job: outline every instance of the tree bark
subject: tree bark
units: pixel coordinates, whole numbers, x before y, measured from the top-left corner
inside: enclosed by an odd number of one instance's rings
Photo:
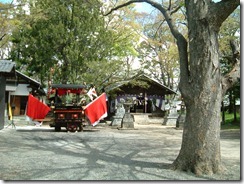
[[[221,79],[218,52],[217,35],[215,29],[208,28],[208,23],[204,20],[199,20],[196,16],[192,15],[197,19],[189,20],[190,27],[189,33],[190,45],[189,43],[190,71],[190,89],[184,85],[181,85],[181,90],[186,106],[186,121],[184,127],[182,146],[179,155],[173,164],[175,169],[188,170],[200,175],[203,174],[211,174],[220,171],[221,166],[220,143],[220,129],[221,117],[220,113],[222,97]],[[199,11],[199,9],[195,9],[194,11]]]

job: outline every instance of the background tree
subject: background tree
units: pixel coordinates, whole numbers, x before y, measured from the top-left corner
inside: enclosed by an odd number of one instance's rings
[[[220,68],[218,36],[219,31],[222,24],[227,18],[241,3],[237,0],[223,0],[217,3],[210,0],[202,0],[194,1],[190,0],[180,1],[169,1],[168,6],[149,0],[130,0],[123,4],[117,6],[107,13],[108,14],[120,8],[136,2],[144,2],[148,3],[159,10],[163,14],[171,32],[176,40],[179,54],[180,66],[180,80],[179,87],[186,106],[186,119],[184,125],[182,144],[180,152],[173,164],[173,168],[185,171],[191,171],[199,175],[204,174],[210,174],[222,171],[220,148],[220,130],[221,114],[220,116],[221,103],[223,96],[229,88],[235,84],[240,77],[240,54],[236,54],[235,59],[236,63],[231,71],[224,76],[221,75]],[[186,14],[188,30],[188,35],[186,38],[181,32],[176,26],[175,21],[172,17],[172,13],[184,7],[186,8]]]
[[[238,45],[240,45],[239,41],[240,39],[240,10],[236,9],[226,20],[221,27],[219,35],[220,54],[221,70],[223,75],[225,75],[230,72],[230,71],[236,63],[235,58],[236,52],[240,52],[239,51]],[[240,81],[238,81],[235,85],[228,90],[225,97],[225,101],[229,102],[229,103],[226,110],[230,113],[234,113],[234,122],[237,122],[236,107],[235,103],[237,99],[240,99]],[[223,124],[225,120],[224,117],[224,111],[223,112],[222,114]],[[226,108],[222,107],[223,110]]]
[[[12,52],[12,56],[13,60],[19,61],[20,65],[28,71],[30,75],[37,75],[40,80],[43,83],[46,78],[46,74],[52,66],[55,70],[54,81],[63,83],[74,82],[73,79],[77,77],[78,72],[83,72],[82,67],[89,56],[93,56],[89,51],[89,47],[92,42],[94,42],[94,37],[96,37],[96,31],[101,28],[101,19],[98,18],[98,7],[93,7],[88,3],[77,4],[76,1],[63,2],[58,0],[54,1],[45,0],[43,1],[34,1],[28,2],[30,14],[24,14],[25,18],[20,28],[13,33],[13,43],[16,45]],[[89,12],[94,8],[93,14]],[[96,57],[94,53],[94,59]],[[88,58],[92,60],[93,58]]]
[[[0,33],[0,58],[3,59],[8,59],[8,54],[10,51],[11,46],[10,41],[11,32],[12,32],[18,23],[18,20],[14,18],[15,12],[14,10],[17,8],[11,3],[1,3],[0,1],[0,26],[1,24]]]
[[[141,63],[146,72],[153,76],[156,79],[163,82],[163,84],[173,89],[177,87],[177,85],[175,82],[175,78],[178,78],[179,71],[178,70],[179,66],[178,59],[177,46],[173,37],[169,30],[165,21],[160,14],[160,16],[157,16],[155,21],[144,25],[145,26],[144,33],[147,37],[146,41],[141,43],[140,55]]]
[[[27,71],[28,75],[37,77],[43,83],[47,82],[48,75],[51,68],[54,69],[53,83],[82,83],[93,84],[98,87],[104,87],[108,81],[113,76],[118,76],[122,74],[124,69],[120,66],[125,62],[121,58],[131,55],[132,56],[136,54],[132,47],[133,42],[136,38],[127,27],[123,29],[114,27],[109,20],[105,20],[100,12],[102,5],[99,1],[95,0],[91,1],[75,1],[45,0],[41,1],[32,1],[28,2],[30,14],[22,14],[24,20],[18,30],[13,33],[13,38],[14,48],[12,51],[12,59],[18,62],[20,67]]]

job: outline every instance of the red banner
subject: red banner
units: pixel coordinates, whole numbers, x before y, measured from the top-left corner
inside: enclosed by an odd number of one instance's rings
[[[85,114],[88,118],[93,126],[97,125],[101,119],[107,117],[107,108],[106,99],[106,95],[107,94],[103,93],[93,101],[86,106],[85,109]]]
[[[45,104],[40,101],[32,95],[29,95],[28,97],[27,110],[26,115],[33,119],[44,119],[49,111],[51,110],[50,107],[49,107]]]

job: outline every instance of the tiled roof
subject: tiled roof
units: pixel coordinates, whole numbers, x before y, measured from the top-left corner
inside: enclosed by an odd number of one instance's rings
[[[124,89],[129,91],[130,90],[134,92],[138,90],[138,87],[146,89],[147,93],[154,94],[172,94],[176,94],[176,92],[168,87],[164,85],[155,79],[152,78],[144,74],[143,74],[134,78],[134,79],[147,82],[148,80],[149,87],[145,88],[140,86],[141,85],[133,85],[130,87],[129,88],[131,89]],[[126,80],[128,81],[119,82],[110,86],[109,86],[104,90],[109,92],[110,91],[120,88],[120,89],[128,85],[131,81],[132,80]],[[134,89],[136,90],[133,90]]]
[[[10,73],[14,67],[15,65],[15,63],[11,61],[7,60],[0,60],[0,73]]]

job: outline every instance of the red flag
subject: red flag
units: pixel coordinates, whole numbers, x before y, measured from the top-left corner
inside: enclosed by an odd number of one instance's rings
[[[104,93],[100,95],[100,96],[90,103],[84,108],[85,110],[85,114],[88,118],[93,126],[97,125],[101,119],[107,117],[107,111],[106,98],[106,94]]]
[[[32,95],[29,95],[28,97],[27,110],[26,115],[33,119],[44,119],[47,114],[51,109],[45,104],[41,102],[36,98]]]

